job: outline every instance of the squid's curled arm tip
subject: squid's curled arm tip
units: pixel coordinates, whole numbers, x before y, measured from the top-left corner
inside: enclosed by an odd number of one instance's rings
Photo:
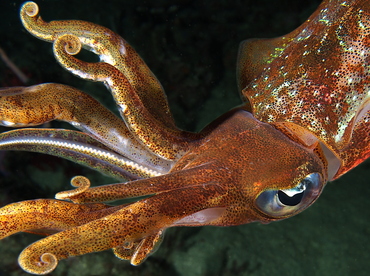
[[[21,13],[20,13],[22,18],[24,18],[26,16],[30,17],[34,17],[38,15],[39,11],[39,7],[38,6],[35,2],[29,1],[24,3],[21,8]]]
[[[83,193],[90,187],[90,183],[89,179],[83,176],[75,176],[71,181],[71,185],[77,189],[60,192],[58,192],[55,196],[55,198],[61,200],[71,200],[71,201],[76,203],[71,197],[77,196]]]
[[[57,258],[54,254],[48,253],[44,253],[39,257],[36,256],[33,252],[29,252],[28,248],[27,248],[23,250],[18,259],[18,262],[22,269],[29,273],[37,275],[44,275],[49,273],[53,271],[56,267],[58,263],[58,259]]]
[[[81,50],[82,46],[82,44],[77,36],[70,34],[63,34],[55,39],[53,48],[55,56],[57,56],[57,57],[61,55],[63,51],[68,54],[70,55],[74,55],[78,54]]]

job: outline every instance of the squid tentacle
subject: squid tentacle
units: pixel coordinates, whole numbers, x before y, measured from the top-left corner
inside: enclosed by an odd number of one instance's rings
[[[78,20],[56,21],[47,22],[43,21],[39,14],[39,9],[36,3],[32,2],[27,2],[21,7],[20,15],[23,25],[30,33],[38,38],[52,43],[57,37],[63,34],[72,34],[78,37],[84,48],[93,52],[99,56],[101,60],[110,64],[115,67],[125,75],[133,88],[139,96],[145,106],[154,117],[169,127],[176,127],[170,111],[162,86],[154,75],[145,63],[130,45],[122,38],[110,30],[106,28],[93,23]]]
[[[90,184],[87,178],[81,180],[79,185],[71,185],[78,188],[74,190],[66,191],[57,193],[56,198],[66,200],[70,200],[75,203],[81,203],[106,202],[129,198],[140,197],[161,193],[173,190],[192,187],[198,185],[201,183],[208,183],[220,181],[228,176],[223,175],[222,170],[218,170],[218,174],[213,172],[214,168],[211,164],[207,164],[189,169],[174,172],[160,176],[123,183],[119,183],[94,187],[90,188]]]
[[[133,242],[126,243],[123,245],[113,248],[113,252],[117,258],[130,261],[131,264],[137,266],[144,262],[145,260],[157,250],[163,239],[165,230],[162,230],[152,235],[150,235],[140,240]]]
[[[48,199],[39,199],[37,200],[31,200],[14,203],[3,207],[0,210],[0,239],[2,239],[13,234],[20,232],[31,232],[31,233],[48,235],[54,232],[59,232],[74,227],[85,224],[89,222],[108,215],[123,207],[121,206],[111,206],[99,203],[82,205],[64,201]],[[63,213],[59,213],[62,209]]]
[[[157,176],[167,172],[164,168],[157,168],[160,166],[152,166],[148,164],[137,163],[120,155],[113,152],[109,149],[86,134],[78,131],[59,129],[19,129],[0,134],[0,150],[15,150],[30,151],[52,155],[60,157],[80,164],[96,170],[104,174],[117,179],[124,179],[129,180]]]
[[[0,124],[13,127],[38,125],[55,119],[65,121],[88,134],[120,154],[138,163],[152,167],[163,168],[169,170],[171,165],[169,161],[166,161],[151,153],[135,139],[119,118],[93,98],[79,90],[69,86],[59,84],[47,83],[28,87],[16,87],[0,89],[0,104],[2,107],[0,111]],[[78,106],[74,105],[76,101],[80,104]]]
[[[180,219],[192,214],[203,210],[209,208],[217,207],[221,202],[226,192],[219,185],[211,184],[204,184],[199,186],[166,192],[137,202],[130,205],[102,218],[94,220],[83,225],[66,230],[47,237],[32,244],[23,250],[18,259],[20,265],[25,271],[36,274],[46,274],[53,270],[56,266],[59,260],[72,256],[80,255],[92,252],[100,251],[120,246],[126,242],[134,242],[159,232],[173,225]],[[169,204],[172,200],[173,204]]]
[[[136,135],[140,141],[154,153],[163,158],[170,160],[175,160],[180,158],[189,148],[189,143],[200,138],[200,134],[194,134],[176,129],[167,127],[161,122],[157,120],[153,116],[146,108],[128,80],[125,75],[113,66],[104,62],[91,63],[79,60],[73,56],[79,52],[81,44],[77,36],[66,34],[57,38],[54,42],[54,53],[57,59],[66,69],[83,78],[103,82],[109,87],[118,105],[121,115],[130,131]]]

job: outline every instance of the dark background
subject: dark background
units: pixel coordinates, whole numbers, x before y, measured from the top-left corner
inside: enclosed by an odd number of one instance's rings
[[[38,2],[43,20],[76,19],[89,21],[103,25],[120,34],[137,50],[164,86],[176,121],[180,127],[189,130],[198,130],[223,113],[241,103],[236,86],[235,71],[238,45],[244,39],[256,37],[274,37],[286,34],[301,24],[315,9],[320,1],[275,0],[241,1],[218,0],[214,1],[108,1],[73,1],[51,0]],[[317,203],[301,214],[288,220],[267,225],[255,224],[223,228],[210,227],[169,229],[160,249],[140,267],[134,267],[115,258],[111,251],[96,253],[61,261],[52,275],[263,275],[366,275],[370,268],[368,248],[370,229],[368,219],[370,166],[367,162],[328,186]],[[12,202],[34,198],[52,198],[56,192],[70,188],[69,179],[78,174],[89,176],[96,186],[113,182],[96,173],[59,158],[27,152],[0,152],[0,204],[4,205]],[[29,85],[44,82],[58,82],[74,86],[91,94],[110,108],[115,109],[109,93],[103,85],[79,79],[64,70],[55,62],[50,44],[36,39],[25,31],[19,20],[18,11],[22,1],[0,1],[0,46],[17,66],[30,77]],[[18,234],[0,242],[0,275],[27,275],[17,266],[17,257],[23,248],[40,237]],[[22,85],[9,69],[0,61],[0,87]],[[55,122],[52,127],[64,127],[62,123]]]

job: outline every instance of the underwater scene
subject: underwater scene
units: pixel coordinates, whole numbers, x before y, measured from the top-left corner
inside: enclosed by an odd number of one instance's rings
[[[316,9],[321,1],[272,0],[244,1],[160,0],[156,1],[90,0],[38,0],[40,13],[44,21],[78,19],[102,25],[123,37],[137,52],[156,76],[164,88],[176,125],[183,130],[198,132],[222,114],[243,103],[236,81],[236,65],[239,45],[243,40],[251,38],[273,38],[287,34],[302,24]],[[255,223],[226,227],[205,226],[199,227],[173,227],[168,229],[158,250],[138,267],[115,257],[111,250],[83,255],[60,260],[56,269],[49,274],[57,276],[68,275],[169,275],[173,276],[248,275],[260,276],[279,275],[367,275],[370,268],[369,258],[370,226],[369,218],[370,202],[370,159],[334,181],[328,183],[319,199],[308,209],[292,218],[267,224]],[[0,87],[27,86],[48,82],[65,84],[79,89],[89,94],[118,115],[117,108],[111,94],[102,83],[89,81],[76,77],[62,68],[54,58],[51,44],[36,38],[27,32],[20,21],[19,10],[24,1],[8,1],[0,1],[0,12],[2,20],[0,24]],[[55,156],[24,151],[0,151],[0,207],[19,201],[42,198],[53,199],[58,192],[71,189],[70,180],[78,174],[89,178],[93,186],[116,183],[120,182],[88,168]],[[30,275],[18,266],[18,255],[30,244],[45,237],[28,233],[18,233],[0,241],[0,276]],[[69,124],[58,121],[51,121],[40,127],[73,129]],[[84,51],[78,55],[81,60],[97,62],[98,58],[90,52]],[[22,72],[21,76],[6,64],[6,60],[11,62]],[[0,132],[10,131],[10,128],[0,126]]]

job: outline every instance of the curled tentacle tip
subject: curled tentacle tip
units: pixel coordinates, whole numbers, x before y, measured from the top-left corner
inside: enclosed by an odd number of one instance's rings
[[[31,259],[29,255],[24,256],[23,251],[19,257],[18,262],[22,269],[31,274],[38,275],[44,275],[49,273],[53,271],[56,267],[58,263],[58,260],[55,255],[50,253],[46,253],[42,254],[39,260],[34,262],[33,262],[29,259]]]
[[[71,179],[71,186],[78,188],[80,187],[82,188],[86,188],[86,189],[90,187],[90,181],[87,177],[81,176],[76,176]]]
[[[76,187],[76,188],[77,189],[60,192],[55,195],[55,198],[58,199],[63,200],[70,199],[70,197],[79,195],[86,191],[90,186],[90,184],[91,184],[89,179],[83,176],[76,176],[71,179],[71,186]]]
[[[23,12],[27,15],[31,17],[32,17],[36,16],[39,12],[39,8],[37,4],[34,2],[29,1],[29,2],[24,3],[22,7],[21,8],[21,12]]]
[[[69,34],[65,34],[60,36],[54,41],[54,50],[56,51],[60,51],[60,50],[64,51],[68,54],[70,55],[74,55],[78,54],[81,50],[82,46],[82,44],[79,39],[76,35]]]

